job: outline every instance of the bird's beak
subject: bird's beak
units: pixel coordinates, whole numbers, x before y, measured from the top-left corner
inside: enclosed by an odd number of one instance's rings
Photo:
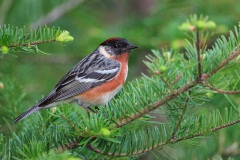
[[[127,48],[129,49],[129,50],[137,48],[140,48],[138,46],[131,44],[130,45],[129,44]]]

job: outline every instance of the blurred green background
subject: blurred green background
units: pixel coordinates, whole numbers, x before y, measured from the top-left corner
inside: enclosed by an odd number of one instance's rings
[[[133,51],[130,57],[129,72],[128,80],[134,79],[142,74],[142,72],[146,73],[146,68],[142,62],[147,54],[151,54],[151,49],[158,49],[181,50],[184,45],[185,34],[178,29],[178,26],[185,21],[192,14],[207,16],[217,24],[217,28],[213,37],[209,41],[210,45],[214,42],[215,38],[223,34],[228,36],[228,31],[234,28],[234,25],[238,25],[240,18],[240,5],[239,0],[213,0],[209,1],[197,0],[111,0],[43,0],[39,1],[33,0],[0,0],[0,25],[7,24],[20,27],[26,26],[28,28],[46,25],[51,26],[58,26],[62,29],[69,31],[74,38],[74,42],[64,45],[53,43],[41,45],[38,48],[51,55],[22,53],[9,54],[0,59],[0,81],[3,82],[7,79],[14,79],[26,95],[21,106],[14,106],[20,108],[17,113],[21,112],[31,106],[43,96],[50,92],[59,79],[84,57],[95,49],[101,42],[110,37],[119,36],[127,39],[134,44],[140,46],[140,49]],[[221,155],[222,150],[236,143],[238,149],[239,141],[239,128],[234,130],[230,128],[219,132],[220,136],[212,139],[200,141],[196,146],[181,143],[175,148],[171,147],[166,148],[166,152],[175,158],[188,157],[185,159],[204,159],[217,155]],[[6,123],[12,117],[8,117],[9,110],[6,107],[0,114],[0,118],[1,130],[7,130]],[[219,96],[214,94],[213,101],[207,105],[213,107],[227,105],[226,100]],[[154,159],[154,155],[146,155]],[[167,155],[162,150],[160,154]],[[239,152],[235,156],[240,154]],[[201,109],[206,110],[206,108]]]

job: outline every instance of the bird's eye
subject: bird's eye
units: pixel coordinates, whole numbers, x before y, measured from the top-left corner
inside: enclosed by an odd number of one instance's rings
[[[120,48],[124,45],[120,44],[116,44],[115,43],[114,48]]]

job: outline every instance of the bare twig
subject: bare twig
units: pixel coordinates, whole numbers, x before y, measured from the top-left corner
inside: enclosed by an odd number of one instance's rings
[[[197,77],[198,81],[201,81],[202,75],[202,69],[201,58],[200,43],[201,43],[200,40],[200,34],[199,36],[200,33],[198,29],[196,32],[196,39],[197,37],[196,42],[197,53],[198,65],[198,79]]]
[[[66,1],[62,4],[59,6],[58,6],[55,8],[45,16],[41,17],[38,21],[32,24],[31,23],[31,27],[36,28],[36,27],[45,25],[51,23],[55,21],[71,10],[76,7],[80,4],[83,3],[84,0],[70,0]]]
[[[0,7],[0,25],[3,25],[5,21],[6,16],[12,4],[12,0],[3,0]]]
[[[180,72],[172,83],[173,84],[177,83],[182,76],[182,71],[181,74]]]

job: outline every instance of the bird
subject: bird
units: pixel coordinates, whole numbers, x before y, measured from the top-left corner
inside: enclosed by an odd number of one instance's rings
[[[120,90],[123,86],[126,80],[128,72],[128,62],[130,51],[138,47],[127,40],[123,38],[117,37],[113,37],[106,40],[99,45],[94,51],[84,58],[65,75],[61,78],[59,82],[55,85],[54,89],[45,97],[40,100],[26,111],[14,119],[15,124],[33,113],[43,109],[45,109],[60,105],[60,104],[65,103],[75,102],[89,112],[88,108],[92,106],[103,105],[107,104]]]

